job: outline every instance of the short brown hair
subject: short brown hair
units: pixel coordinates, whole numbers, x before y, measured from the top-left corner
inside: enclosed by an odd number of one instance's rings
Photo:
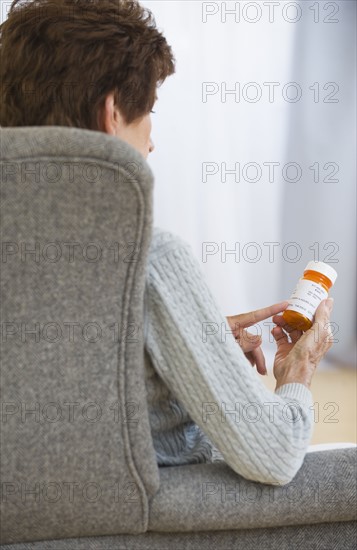
[[[155,103],[157,89],[167,77],[175,72],[175,62],[171,48],[157,28],[155,20],[150,10],[141,6],[137,0],[33,0],[18,4],[19,0],[13,0],[7,19],[0,27],[0,83],[1,87],[0,126],[31,126],[46,125],[71,126],[96,130],[100,130],[98,115],[108,93],[114,92],[115,103],[128,124],[148,113]]]

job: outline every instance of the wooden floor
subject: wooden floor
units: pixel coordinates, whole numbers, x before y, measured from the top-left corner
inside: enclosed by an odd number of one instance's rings
[[[341,442],[348,442],[357,443],[357,373],[356,369],[343,367],[334,367],[336,368],[325,370],[317,370],[313,378],[311,388],[315,405],[314,404],[315,418],[315,425],[311,444]],[[271,371],[268,375],[260,377],[268,387],[273,391],[275,387],[275,379]]]

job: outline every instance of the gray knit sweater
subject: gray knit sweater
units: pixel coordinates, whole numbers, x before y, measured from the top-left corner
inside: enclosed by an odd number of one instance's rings
[[[235,340],[227,321],[205,281],[203,271],[189,244],[170,232],[154,227],[147,268],[144,321],[145,345],[145,371],[150,423],[158,464],[164,466],[224,460],[233,470],[247,479],[277,485],[288,483],[300,468],[312,436],[313,422],[313,402],[310,390],[301,383],[290,383],[282,386],[274,393],[267,389]]]

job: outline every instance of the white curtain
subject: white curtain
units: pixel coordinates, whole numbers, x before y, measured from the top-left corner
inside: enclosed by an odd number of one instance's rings
[[[306,101],[302,101],[291,107],[289,118],[289,131],[286,150],[286,159],[299,158],[307,176],[293,186],[287,185],[284,189],[284,208],[282,212],[282,233],[288,241],[299,240],[311,259],[315,258],[331,264],[339,272],[336,285],[331,294],[336,299],[332,318],[336,342],[330,352],[330,357],[342,363],[353,364],[356,360],[356,195],[356,1],[343,0],[338,2],[319,2],[320,13],[315,12],[314,16],[327,21],[318,25],[312,17],[306,19],[295,37],[294,54],[291,65],[291,77],[301,82],[305,89],[312,87]],[[299,274],[299,265],[283,263],[283,288],[288,292],[288,282]]]
[[[338,270],[338,279],[331,294],[335,299],[333,319],[337,342],[328,355],[339,361],[353,362],[355,334],[355,174],[355,2],[273,2],[248,2],[154,1],[146,0],[141,3],[153,11],[158,26],[171,44],[177,60],[177,72],[162,85],[153,117],[153,139],[157,148],[148,159],[155,173],[155,224],[177,233],[191,244],[223,313],[229,315],[262,307],[288,298],[307,262],[313,259],[325,260]],[[255,329],[262,334],[268,355],[275,350],[270,335],[271,326],[261,323]]]

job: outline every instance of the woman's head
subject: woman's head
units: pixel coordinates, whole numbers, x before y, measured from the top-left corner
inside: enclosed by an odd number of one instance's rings
[[[47,125],[70,126],[107,132],[127,140],[135,147],[135,140],[142,144],[136,147],[146,156],[152,146],[147,138],[148,129],[151,129],[150,112],[155,102],[157,89],[167,77],[175,72],[175,62],[171,48],[157,28],[153,14],[134,0],[13,0],[7,19],[0,27],[0,55],[1,59],[0,78],[1,85],[0,126],[32,126]]]

